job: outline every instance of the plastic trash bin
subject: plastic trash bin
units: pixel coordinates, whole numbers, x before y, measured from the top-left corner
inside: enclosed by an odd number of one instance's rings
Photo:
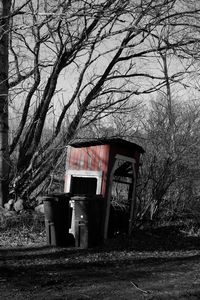
[[[44,207],[45,220],[45,224],[47,239],[47,243],[48,245],[57,246],[68,246],[69,242],[68,237],[69,239],[69,230],[71,222],[71,211],[69,206],[70,194],[62,193],[58,194],[50,194],[43,197]]]
[[[70,198],[73,202],[74,211],[75,233],[74,231],[75,239],[75,243],[76,247],[85,248],[101,245],[103,241],[103,211],[104,203],[102,195],[95,195],[91,196],[75,196]]]

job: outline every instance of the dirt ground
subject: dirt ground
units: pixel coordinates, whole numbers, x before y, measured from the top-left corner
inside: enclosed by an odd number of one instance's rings
[[[73,248],[54,248],[42,246],[40,247],[20,248],[10,249],[0,248],[0,299],[6,300],[37,299],[59,300],[102,299],[106,300],[111,299],[134,299],[138,300],[143,299],[171,299],[181,299],[189,300],[200,299],[200,250],[156,251],[123,250],[99,248],[86,250],[80,250]]]
[[[136,300],[144,299],[151,300],[165,299],[174,300],[172,299],[193,300],[200,299],[200,238],[186,236],[183,232],[175,230],[171,228],[157,230],[153,232],[137,233],[132,241],[123,238],[115,239],[107,244],[100,248],[89,249],[63,248],[47,247],[45,242],[26,246],[21,248],[15,246],[11,248],[0,243],[0,299],[13,300],[29,299],[43,300],[64,300],[102,299],[107,300],[111,299]]]

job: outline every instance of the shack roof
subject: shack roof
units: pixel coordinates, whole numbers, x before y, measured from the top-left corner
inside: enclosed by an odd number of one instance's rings
[[[71,143],[70,146],[77,148],[88,147],[92,146],[105,145],[121,146],[126,147],[130,149],[131,148],[136,150],[140,153],[144,153],[145,151],[142,147],[135,143],[130,142],[126,140],[119,138],[114,138],[112,139],[102,139],[90,140],[78,142]]]

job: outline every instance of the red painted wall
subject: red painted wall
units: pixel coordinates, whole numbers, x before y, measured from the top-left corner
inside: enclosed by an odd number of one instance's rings
[[[129,146],[120,145],[104,144],[102,145],[97,145],[85,147],[77,148],[73,147],[69,147],[69,151],[67,157],[66,169],[76,170],[97,171],[102,171],[103,173],[101,192],[103,196],[107,197],[107,190],[109,183],[108,181],[111,170],[114,163],[116,154],[121,154],[119,155],[127,156],[136,160],[136,176],[139,168],[139,163],[140,153],[133,146],[127,147]]]
[[[69,169],[74,170],[101,171],[103,172],[102,187],[101,191],[103,196],[105,193],[107,178],[108,166],[110,147],[109,145],[97,145],[99,146],[94,146],[79,148],[70,147],[69,150],[67,157],[67,164],[66,168]]]

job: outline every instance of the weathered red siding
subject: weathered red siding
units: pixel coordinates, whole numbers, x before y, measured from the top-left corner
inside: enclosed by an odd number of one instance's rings
[[[103,173],[102,186],[102,194],[104,195],[105,193],[107,177],[108,166],[109,156],[110,146],[108,145],[97,145],[99,146],[94,146],[79,148],[70,147],[69,150],[67,157],[67,169],[75,170],[98,171],[102,171]]]
[[[118,142],[109,142],[104,144],[100,144],[96,145],[87,143],[82,145],[77,145],[70,147],[67,156],[67,160],[66,169],[71,170],[99,171],[103,172],[102,184],[101,191],[102,195],[106,197],[109,183],[110,172],[115,161],[115,157],[117,154],[129,157],[130,158],[134,158],[136,161],[136,174],[138,173],[140,153],[144,152],[142,148],[138,145],[121,140]],[[66,180],[68,180],[66,176]]]

